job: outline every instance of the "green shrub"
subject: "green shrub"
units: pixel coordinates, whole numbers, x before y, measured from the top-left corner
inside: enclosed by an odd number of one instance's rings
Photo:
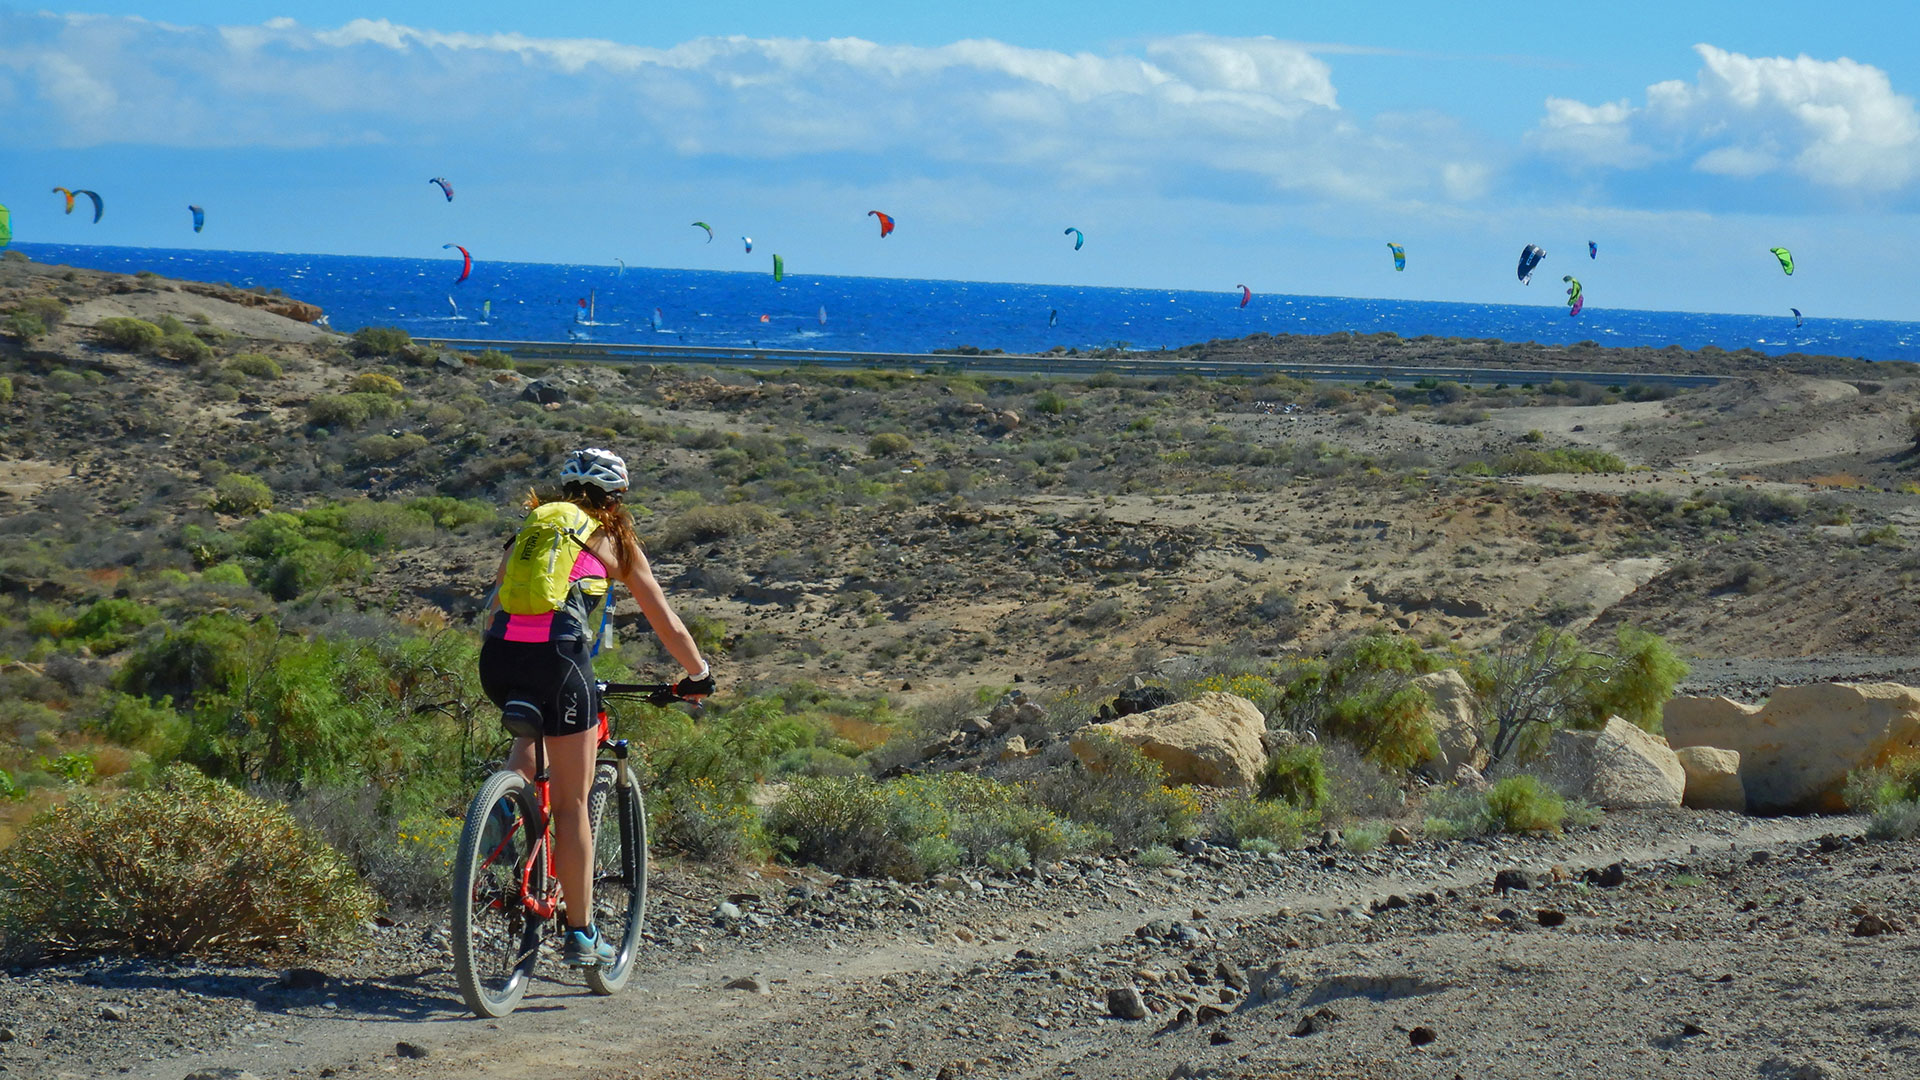
[[[137,631],[158,621],[161,615],[157,609],[128,598],[109,597],[95,601],[74,620],[68,636],[82,640],[95,654],[108,654],[124,648],[132,642]]]
[[[1524,833],[1557,832],[1569,815],[1570,807],[1563,798],[1532,775],[1520,774],[1503,779],[1481,793],[1456,789],[1441,793],[1428,801],[1424,831],[1437,838],[1448,839],[1497,833]]]
[[[161,328],[149,322],[135,318],[111,317],[99,320],[94,328],[95,339],[106,346],[128,352],[148,352],[158,347],[165,336]]]
[[[1229,797],[1214,810],[1215,834],[1230,846],[1239,847],[1251,840],[1265,840],[1283,849],[1298,847],[1307,829],[1318,825],[1318,815],[1278,800],[1262,799],[1241,792]]]
[[[273,493],[266,483],[257,477],[243,473],[230,473],[216,482],[210,505],[217,512],[234,515],[251,515],[270,509],[273,504]]]
[[[31,313],[23,311],[15,311],[8,314],[4,319],[0,319],[0,332],[22,343],[30,342],[34,339],[45,335],[49,329],[43,321]]]
[[[164,358],[181,363],[198,364],[211,360],[214,351],[207,343],[183,329],[178,333],[166,333],[151,350]]]
[[[1567,813],[1565,800],[1533,776],[1523,774],[1505,778],[1493,784],[1485,794],[1486,818],[1490,831],[1509,833],[1557,832]]]
[[[1871,815],[1867,833],[1873,839],[1902,840],[1920,837],[1920,753],[1897,755],[1880,767],[1855,771],[1849,775],[1844,794],[1849,808]]]
[[[244,586],[249,583],[244,569],[238,562],[228,561],[209,566],[201,573],[202,580],[212,584],[230,586]]]
[[[378,394],[394,396],[404,395],[405,388],[396,378],[382,374],[369,372],[356,375],[349,381],[348,392],[353,393]]]
[[[249,377],[270,380],[279,379],[283,373],[281,366],[274,358],[261,353],[240,353],[232,357],[227,364],[227,369]]]
[[[471,362],[478,367],[494,370],[514,370],[515,362],[509,354],[496,349],[488,349],[470,358]]]
[[[406,509],[426,514],[437,527],[450,531],[474,524],[489,524],[496,520],[498,515],[492,507],[482,501],[445,496],[427,496],[409,500],[405,505]]]
[[[1163,844],[1152,844],[1141,850],[1134,859],[1135,864],[1146,869],[1160,869],[1173,865],[1177,860],[1177,853],[1171,848]]]
[[[873,457],[898,457],[908,455],[912,449],[911,442],[906,435],[896,432],[882,432],[872,436],[868,444],[868,452]]]
[[[98,714],[87,726],[117,744],[143,752],[154,762],[164,764],[174,761],[185,748],[189,734],[188,722],[173,708],[170,699],[155,701],[129,694],[110,692],[105,696]]]
[[[1033,407],[1036,413],[1058,416],[1064,413],[1067,407],[1067,399],[1057,392],[1049,389],[1042,391],[1035,396],[1033,403]]]
[[[399,414],[402,405],[390,395],[370,393],[349,393],[317,397],[308,405],[308,422],[312,425],[336,429],[358,427],[373,419],[388,420]]]
[[[1313,744],[1296,744],[1280,747],[1270,755],[1260,777],[1260,797],[1268,799],[1277,799],[1304,810],[1318,811],[1328,802],[1330,790],[1320,746]]]
[[[10,404],[14,398],[14,385],[12,379],[6,376],[0,376],[0,405]]]
[[[367,463],[382,464],[402,459],[427,447],[429,443],[426,438],[416,433],[406,433],[399,436],[381,434],[369,435],[354,444],[354,455],[356,460]]]
[[[1011,870],[1032,861],[1053,861],[1071,852],[1087,850],[1106,840],[1105,834],[1082,827],[1033,804],[1023,789],[970,774],[941,773],[903,777],[880,784],[867,777],[815,777],[798,779],[769,814],[768,825],[792,859],[841,873],[880,874],[915,880],[967,863]]]
[[[1377,631],[1342,645],[1324,660],[1301,660],[1282,670],[1286,685],[1269,718],[1289,730],[1319,732],[1351,743],[1367,760],[1390,770],[1403,770],[1431,755],[1435,743],[1428,716],[1432,700],[1413,680],[1442,666],[1439,660],[1427,654],[1410,638]]]
[[[1517,450],[1502,456],[1493,466],[1498,473],[1509,475],[1530,475],[1560,473],[1614,473],[1626,471],[1627,465],[1617,455],[1589,448],[1561,447],[1547,450],[1527,449]]]
[[[1192,835],[1199,813],[1199,804],[1190,791],[1166,787],[1163,767],[1131,746],[1105,736],[1093,736],[1083,744],[1088,762],[1077,760],[1067,767],[1046,772],[1035,784],[1035,800],[1056,814],[1107,833],[1118,847],[1139,847]]]
[[[1377,849],[1384,841],[1391,828],[1384,821],[1352,824],[1341,831],[1341,839],[1344,846],[1354,853],[1363,854]]]
[[[764,859],[772,852],[758,811],[750,804],[726,794],[711,778],[697,777],[687,784],[662,790],[649,810],[661,843],[694,859],[725,863]]]
[[[354,935],[374,901],[343,858],[293,821],[286,808],[176,766],[147,791],[84,792],[36,817],[0,857],[0,890],[10,898],[0,911],[5,953],[18,959],[82,954],[170,956],[186,953],[229,954],[279,948],[325,949]]]
[[[668,552],[691,544],[706,544],[739,536],[750,535],[770,527],[777,519],[767,510],[752,504],[698,505],[679,513],[667,522],[649,546]]]
[[[1625,625],[1616,632],[1613,652],[1589,650],[1573,635],[1545,628],[1523,642],[1508,642],[1496,650],[1477,653],[1465,674],[1479,701],[1481,717],[1492,731],[1487,747],[1494,764],[1544,742],[1546,735],[1558,727],[1593,728],[1615,714],[1657,735],[1663,705],[1688,670],[1660,637]]]
[[[360,357],[394,356],[403,352],[411,343],[410,334],[398,328],[369,326],[359,329],[352,335],[348,346],[353,355]]]

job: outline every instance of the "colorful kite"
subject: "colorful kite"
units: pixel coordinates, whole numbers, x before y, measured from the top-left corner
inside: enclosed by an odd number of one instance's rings
[[[189,205],[188,208],[192,216],[193,226],[194,231],[198,233],[203,230],[205,219],[204,209],[198,205]]]
[[[881,237],[885,238],[894,230],[895,226],[894,218],[888,214],[877,210],[870,210],[867,215],[876,217],[880,223]]]
[[[1400,245],[1388,242],[1388,246],[1391,252],[1396,271],[1404,271],[1405,267],[1405,254],[1404,247]]]
[[[704,230],[707,238],[706,242],[710,244],[713,239],[713,230],[711,226],[703,221],[696,221],[690,224],[693,227],[698,227]]]
[[[782,281],[784,277],[784,259],[778,254],[772,255],[773,269],[773,275],[776,282]]]
[[[1520,256],[1517,273],[1518,279],[1521,283],[1530,285],[1531,276],[1541,261],[1545,258],[1547,253],[1536,245],[1528,244],[1523,250]]]
[[[1079,251],[1084,243],[1084,235],[1080,229],[1073,227],[1069,227],[1064,230],[1063,235],[1071,235],[1075,237],[1074,250]]]
[[[1791,276],[1794,272],[1795,266],[1794,259],[1789,250],[1782,247],[1774,247],[1769,250],[1777,259],[1782,269],[1786,275]]]
[[[1252,294],[1250,288],[1244,284],[1236,286],[1241,289],[1243,294],[1238,307],[1245,308],[1249,304]]]
[[[454,283],[459,284],[467,280],[471,273],[472,265],[472,258],[467,249],[457,244],[443,244],[443,250],[451,248],[459,250],[463,257],[463,270]]]
[[[449,202],[453,201],[454,195],[453,188],[449,181],[442,177],[433,177],[428,182],[437,185],[442,189],[445,199]]]

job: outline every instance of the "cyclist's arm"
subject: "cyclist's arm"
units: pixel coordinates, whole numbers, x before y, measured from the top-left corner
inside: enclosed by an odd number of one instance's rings
[[[596,535],[589,542],[598,557],[635,598],[648,622],[670,655],[683,667],[691,678],[707,670],[707,665],[686,627],[670,606],[643,552],[636,546],[623,553],[624,558],[613,558],[613,544],[604,535]]]
[[[502,554],[486,603],[481,623],[484,634],[485,628],[491,624],[495,613],[501,609],[500,590],[511,549],[510,545]]]

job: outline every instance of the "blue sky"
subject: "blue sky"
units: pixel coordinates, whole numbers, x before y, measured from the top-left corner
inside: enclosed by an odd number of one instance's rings
[[[1545,270],[1582,276],[1591,305],[1920,319],[1910,267],[1920,236],[1919,6],[1857,3],[1620,3],[1588,8],[1526,4],[1159,3],[886,5],[853,2],[652,4],[144,2],[46,11],[0,4],[0,191],[20,240],[434,256],[453,240],[488,258],[760,270],[765,252],[781,251],[791,272],[945,277],[1323,294],[1555,304],[1559,291],[1517,285],[1511,264],[1529,241],[1551,252]],[[98,189],[110,207],[99,226],[61,212],[52,185]],[[1786,280],[1765,249],[1793,248],[1801,270]],[[900,230],[882,242],[866,210],[894,213]],[[186,203],[207,207],[207,232],[190,232]],[[1406,245],[1408,271],[1393,272],[1386,241]],[[439,174],[457,186],[450,205],[425,181]],[[721,237],[708,247],[692,220],[711,221]],[[1068,224],[1088,234],[1080,253],[1060,233]]]

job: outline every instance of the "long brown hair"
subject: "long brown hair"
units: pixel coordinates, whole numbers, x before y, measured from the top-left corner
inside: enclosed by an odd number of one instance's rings
[[[596,487],[578,483],[570,483],[564,487],[561,499],[572,503],[593,518],[611,537],[614,543],[617,557],[625,567],[636,560],[640,546],[631,516],[623,507],[620,494],[606,492]],[[529,511],[544,502],[537,493],[530,490],[527,504]]]

